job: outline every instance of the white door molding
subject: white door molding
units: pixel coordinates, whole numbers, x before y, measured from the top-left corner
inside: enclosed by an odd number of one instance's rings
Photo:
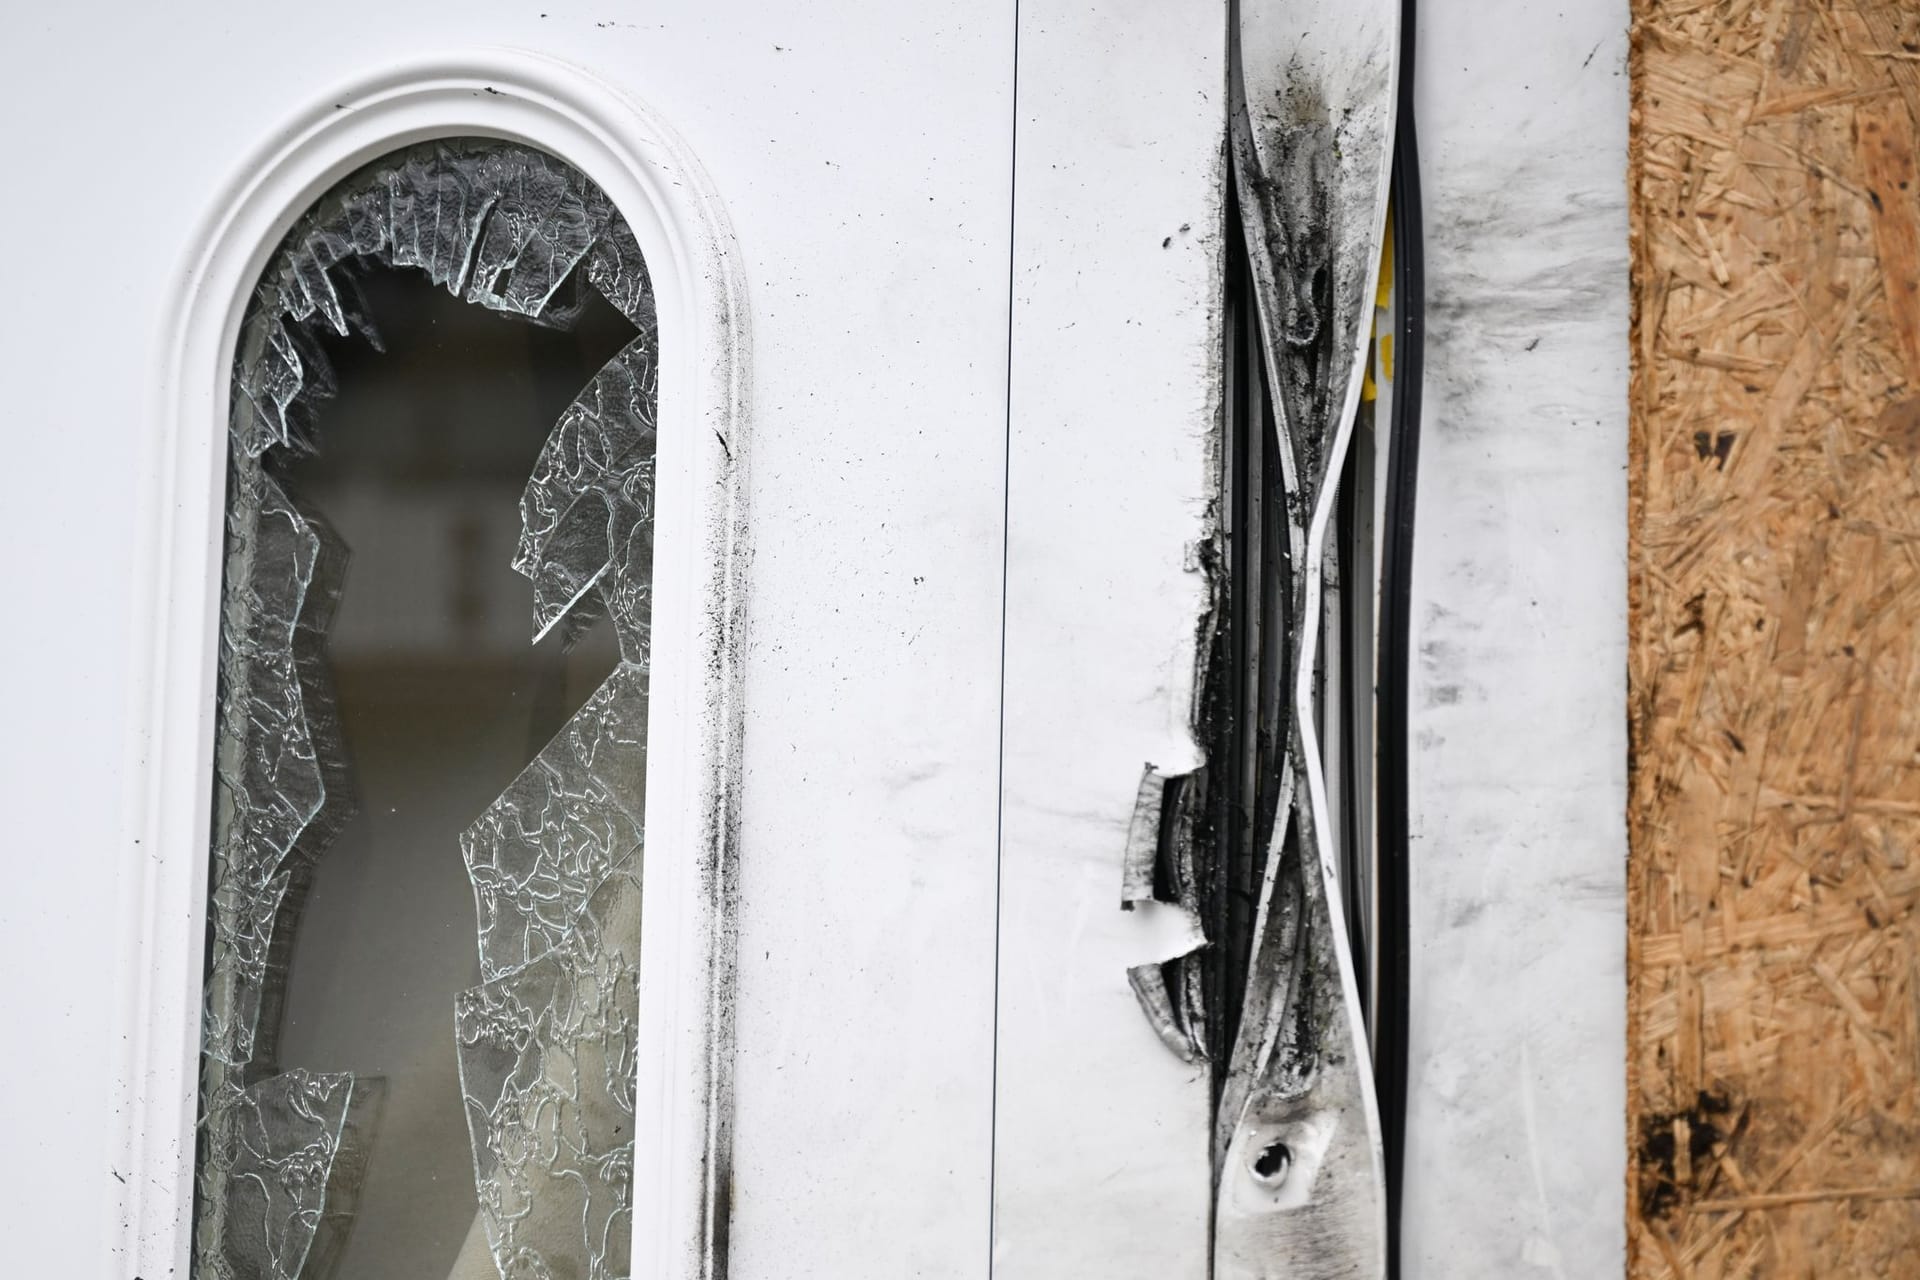
[[[641,968],[633,1264],[637,1278],[724,1275],[730,1121],[732,930],[741,723],[737,662],[743,641],[748,328],[744,278],[726,219],[706,177],[671,130],[649,110],[577,68],[527,51],[487,50],[410,61],[340,88],[272,134],[211,199],[156,323],[155,417],[144,460],[138,648],[130,678],[129,845],[138,864],[121,876],[119,988],[111,1011],[121,1032],[111,1153],[121,1275],[187,1275],[192,1210],[225,474],[225,438],[233,353],[245,302],[271,251],[299,215],[342,176],[384,153],[437,136],[496,136],[544,149],[579,169],[613,200],[640,243],[659,313],[659,406],[644,918]]]

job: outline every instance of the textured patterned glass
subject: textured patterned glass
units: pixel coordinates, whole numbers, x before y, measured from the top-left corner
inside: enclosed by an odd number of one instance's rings
[[[397,151],[348,176],[297,221],[269,260],[245,313],[232,378],[193,1268],[201,1280],[609,1280],[628,1274],[655,439],[655,310],[644,264],[631,232],[599,188],[555,157],[494,139],[447,139]]]

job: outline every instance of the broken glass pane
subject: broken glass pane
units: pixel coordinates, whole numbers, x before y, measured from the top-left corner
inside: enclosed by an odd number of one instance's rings
[[[297,222],[267,263],[244,318],[233,370],[193,1270],[208,1280],[625,1277],[629,1250],[651,570],[657,339],[652,292],[636,240],[602,191],[563,161],[502,140],[450,139],[410,146],[349,175]]]

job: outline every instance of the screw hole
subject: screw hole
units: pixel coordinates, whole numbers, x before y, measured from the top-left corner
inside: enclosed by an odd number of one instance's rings
[[[1292,1153],[1286,1143],[1275,1141],[1262,1150],[1252,1163],[1252,1171],[1256,1179],[1265,1183],[1277,1183],[1284,1180],[1292,1163]]]

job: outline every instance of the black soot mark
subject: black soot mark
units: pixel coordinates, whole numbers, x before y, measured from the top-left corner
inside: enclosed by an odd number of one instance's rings
[[[1715,1146],[1731,1140],[1739,1126],[1727,1121],[1734,1111],[1733,1099],[1723,1091],[1699,1091],[1692,1107],[1678,1111],[1641,1116],[1639,1124],[1639,1206],[1642,1218],[1651,1221],[1670,1217],[1680,1204],[1684,1190],[1690,1200],[1698,1188],[1700,1170],[1711,1163]],[[1685,1134],[1685,1163],[1682,1167],[1680,1137]]]

